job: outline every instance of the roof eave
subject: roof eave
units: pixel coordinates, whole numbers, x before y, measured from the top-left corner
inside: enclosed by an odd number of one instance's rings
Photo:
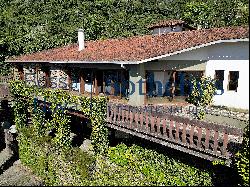
[[[58,64],[73,64],[71,63],[82,64],[112,64],[122,65],[129,64],[137,64],[137,61],[74,61],[70,60],[60,61],[43,61],[31,60],[33,61],[29,60],[25,61],[15,60],[7,60],[4,62],[13,63],[41,63]]]
[[[243,42],[241,41],[249,42],[249,38],[244,38],[240,39],[235,39],[223,40],[219,40],[215,41],[200,45],[193,47],[188,48],[180,50],[175,52],[162,55],[151,58],[146,59],[139,61],[136,62],[136,64],[139,64],[151,61],[156,60],[163,58],[172,56],[186,52],[191,51],[196,49],[201,48],[212,45],[221,43],[238,42]]]

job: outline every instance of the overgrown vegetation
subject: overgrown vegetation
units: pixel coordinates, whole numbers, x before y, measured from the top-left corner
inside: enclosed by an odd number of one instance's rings
[[[21,81],[15,81],[11,83],[11,91],[14,97],[14,105],[15,121],[18,131],[19,152],[20,160],[31,169],[45,181],[46,185],[210,185],[212,182],[210,173],[182,163],[179,161],[167,157],[154,151],[136,146],[128,147],[123,144],[108,149],[107,130],[104,124],[104,116],[106,116],[106,98],[102,97],[94,97],[91,109],[90,107],[90,99],[78,96],[71,96],[67,92],[60,90],[41,90],[35,87],[28,87]],[[73,148],[71,144],[70,133],[68,124],[70,120],[67,114],[67,108],[57,106],[65,106],[65,101],[79,102],[82,106],[78,109],[92,120],[92,130],[91,138],[95,149],[95,155],[91,156],[77,148]],[[38,102],[34,102],[34,97],[44,96],[50,105],[45,111],[43,107],[39,107]],[[31,118],[31,125],[27,125],[28,118]]]
[[[18,131],[19,153],[20,159],[24,164],[32,168],[34,172],[43,178],[48,185],[71,185],[88,180],[91,165],[93,159],[85,153],[82,152],[78,149],[72,147],[71,143],[69,121],[70,123],[70,118],[67,114],[68,109],[65,107],[68,101],[75,103],[80,104],[79,110],[81,111],[92,120],[92,125],[93,129],[98,129],[98,131],[93,130],[91,138],[96,152],[95,154],[104,153],[108,146],[107,133],[104,122],[104,116],[106,116],[106,97],[93,97],[91,101],[86,97],[71,96],[68,92],[61,90],[52,90],[40,89],[36,87],[27,87],[23,81],[13,81],[11,84],[11,92],[14,97],[14,110],[15,116],[14,121]],[[50,104],[49,108],[41,108],[36,99],[33,98],[44,96]],[[31,126],[27,126],[28,118],[31,118]],[[92,101],[92,110],[88,107]],[[49,117],[45,115],[50,115]]]
[[[211,105],[213,101],[213,97],[215,93],[216,89],[215,80],[214,80],[210,77],[206,77],[204,76],[200,78],[193,77],[191,81],[192,86],[192,90],[191,93],[187,99],[188,102],[195,105],[197,107],[197,111],[196,116],[198,119],[202,119],[204,118],[206,113],[205,110],[207,106]]]
[[[236,154],[235,161],[235,165],[238,171],[239,175],[241,179],[241,184],[244,186],[249,186],[249,155],[250,157],[249,150],[249,136],[250,138],[249,129],[249,125],[248,125],[245,130],[244,137],[241,150],[237,153]]]
[[[129,147],[124,144],[119,144],[118,146],[110,148],[108,152],[107,158],[99,157],[97,160],[97,169],[94,176],[94,185],[117,186],[115,185],[126,186],[134,186],[136,185],[143,186],[147,185],[152,186],[208,186],[212,185],[211,173],[196,168],[196,167],[187,165],[179,161],[160,154],[155,151],[147,149],[134,145]]]
[[[68,110],[67,107],[73,104],[75,108],[78,104],[78,110],[84,113],[84,115],[90,119],[92,124],[93,131],[91,137],[92,143],[96,152],[99,153],[104,153],[108,145],[107,134],[107,130],[105,126],[106,111],[107,97],[93,97],[90,101],[90,97],[80,96],[74,96],[63,90],[55,90],[39,88],[35,86],[27,87],[23,81],[12,81],[11,84],[11,92],[14,97],[14,106],[15,118],[14,120],[18,130],[21,129],[27,125],[29,115],[31,116],[31,120],[35,131],[35,135],[39,137],[43,137],[52,132],[53,136],[52,142],[56,144],[60,148],[66,147],[70,147],[71,143],[70,138],[70,129],[69,125],[70,119],[67,114]],[[38,104],[37,97],[42,97],[42,101],[45,100],[50,103],[50,107],[41,109]],[[50,119],[45,117],[46,111],[51,114]]]
[[[33,127],[27,127],[20,129],[21,133],[18,137],[19,147],[19,156],[22,163],[32,169],[34,173],[42,178],[46,185],[78,185],[90,179],[91,169],[94,163],[94,158],[91,157],[86,153],[77,148],[59,148],[56,144],[52,142],[52,138],[50,136],[38,137],[35,135],[36,131]]]

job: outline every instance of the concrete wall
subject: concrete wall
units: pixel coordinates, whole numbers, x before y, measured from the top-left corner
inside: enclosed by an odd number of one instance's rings
[[[145,70],[160,71],[172,70],[185,71],[205,71],[206,65],[206,61],[194,60],[159,60],[157,61],[146,62],[145,65]]]
[[[215,70],[224,70],[224,77],[223,86],[224,92],[222,95],[218,95],[214,96],[214,104],[217,105],[222,105],[230,107],[246,109],[249,109],[249,61],[247,60],[211,60],[207,62],[206,71],[205,73],[207,77],[208,76],[214,77],[215,73]],[[239,75],[237,92],[235,91],[229,91],[227,87],[228,83],[228,79],[229,71],[239,71]]]
[[[138,106],[146,104],[145,103],[145,95],[142,94],[145,93],[145,88],[144,84],[146,83],[141,84],[141,89],[140,87],[140,83],[139,85],[138,81],[145,81],[145,71],[144,64],[140,64],[138,65],[132,65],[130,68],[129,75],[129,79],[133,84],[130,83],[129,86],[129,91],[130,93],[134,92],[134,93],[129,95],[129,104],[134,106]],[[140,92],[141,90],[141,94]]]
[[[249,58],[249,42],[247,41],[242,41],[240,42],[227,42],[216,44],[192,50],[168,57],[162,58],[161,60],[211,60],[236,60],[240,59],[243,60],[248,60]]]
[[[214,98],[214,105],[221,105],[238,108],[249,109],[249,46],[249,42],[245,41],[246,42],[236,42],[224,43],[216,44],[186,52],[172,56],[149,62],[144,63],[144,70],[154,72],[155,80],[156,82],[158,80],[164,83],[169,79],[169,75],[166,72],[174,70],[181,71],[204,71],[206,76],[212,76],[214,79],[215,70],[224,70],[224,93],[221,95],[216,95]],[[229,71],[239,71],[239,75],[238,86],[237,92],[227,90],[228,81],[228,77]],[[135,95],[129,103],[139,103]],[[134,77],[130,77],[134,80],[139,80]],[[132,67],[131,71],[135,71]]]
[[[152,34],[155,35],[167,33],[172,32],[181,32],[182,30],[182,26],[178,25],[177,25],[173,27],[173,29],[170,27],[165,27],[155,28],[152,30]]]

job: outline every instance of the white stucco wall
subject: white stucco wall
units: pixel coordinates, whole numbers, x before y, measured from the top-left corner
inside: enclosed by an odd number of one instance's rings
[[[145,70],[158,71],[170,70],[193,71],[205,71],[205,75],[214,78],[215,70],[224,70],[224,93],[221,95],[216,95],[214,98],[214,105],[222,105],[236,108],[249,109],[249,41],[239,41],[237,42],[227,42],[223,43],[215,44],[201,48],[192,50],[168,57],[162,58],[156,61],[146,62],[145,65]],[[237,92],[227,90],[228,80],[229,71],[239,71],[238,87]],[[163,72],[160,72],[155,74],[158,80],[164,81]]]
[[[247,60],[211,60],[207,62],[206,71],[205,73],[207,77],[208,76],[214,77],[215,73],[215,70],[224,70],[224,78],[223,85],[224,93],[221,95],[215,95],[214,98],[214,104],[217,105],[222,105],[230,107],[246,109],[249,109],[249,61]],[[229,91],[227,90],[228,80],[229,71],[239,71],[239,75],[237,92],[233,91]]]
[[[145,104],[145,85],[144,87],[145,81],[145,73],[144,64],[140,64],[138,65],[134,65],[129,68],[131,68],[129,72],[129,81],[131,81],[131,83],[129,85],[129,93],[130,91],[129,100],[129,104],[133,106],[141,106]],[[138,82],[138,81],[142,81],[141,88],[140,90],[140,85]],[[141,90],[141,95],[140,93]]]
[[[157,61],[145,62],[145,70],[154,71],[166,71],[170,70],[170,71],[174,70],[183,71],[205,71],[206,63],[206,61],[194,60],[161,60]]]
[[[231,41],[233,42],[225,42],[214,44],[204,47],[185,52],[171,56],[163,58],[160,59],[162,60],[237,60],[239,59],[244,60],[248,60],[249,58],[249,41],[241,41],[235,42]]]
[[[166,27],[154,28],[152,32],[153,32],[154,35],[167,33],[172,32],[181,32],[182,31],[182,27],[183,26],[177,25],[173,27],[173,29],[170,27]]]

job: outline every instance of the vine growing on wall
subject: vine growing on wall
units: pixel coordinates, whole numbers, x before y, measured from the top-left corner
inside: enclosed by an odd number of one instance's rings
[[[17,130],[21,131],[21,128],[27,126],[28,117],[30,114],[33,129],[35,134],[40,137],[44,137],[52,133],[54,135],[52,139],[52,143],[60,148],[65,148],[70,147],[71,143],[70,136],[70,128],[69,124],[70,120],[70,116],[67,114],[68,110],[67,105],[68,107],[69,102],[76,105],[80,105],[79,110],[84,113],[84,115],[90,119],[92,124],[92,130],[91,139],[94,149],[96,153],[104,153],[108,146],[108,131],[105,125],[107,98],[105,97],[94,97],[91,99],[87,97],[83,96],[76,96],[72,95],[68,92],[63,90],[57,90],[43,89],[33,86],[29,87],[25,85],[24,81],[14,81],[10,83],[11,87],[11,91],[14,97],[14,101],[15,123],[17,126]],[[45,114],[44,107],[51,112],[51,119],[46,119]],[[39,106],[38,102],[39,98],[41,101],[45,100],[49,106]]]

